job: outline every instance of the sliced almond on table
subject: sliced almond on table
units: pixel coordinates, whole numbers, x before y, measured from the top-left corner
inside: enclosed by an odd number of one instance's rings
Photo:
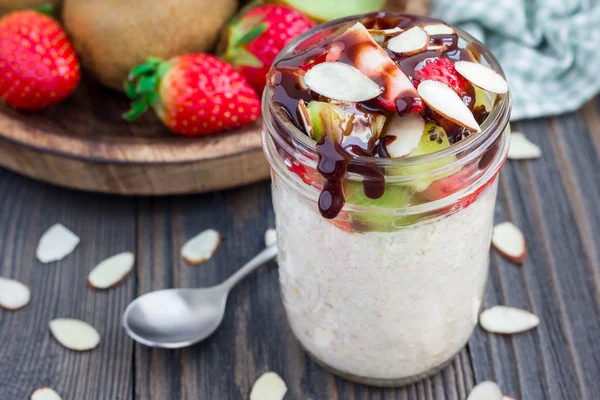
[[[184,244],[181,250],[181,254],[184,260],[189,263],[195,265],[199,265],[210,259],[215,253],[220,245],[221,239],[220,235],[216,230],[208,229],[189,240]]]
[[[504,400],[515,400],[513,397],[509,396],[505,396],[501,399]]]
[[[472,131],[481,132],[480,126],[475,119],[472,113],[455,91],[443,83],[431,80],[423,80],[418,87],[418,93],[424,102],[437,112],[446,118]]]
[[[437,35],[448,35],[455,34],[455,32],[453,28],[445,24],[439,23],[433,23],[435,24],[431,24],[423,26],[422,25],[422,29],[426,31],[430,36]]]
[[[425,50],[429,44],[430,38],[426,31],[420,27],[416,26],[390,39],[387,44],[387,48],[391,51],[409,56]]]
[[[52,389],[47,387],[43,387],[38,389],[34,391],[30,397],[30,400],[62,400],[58,393],[56,392]]]
[[[134,254],[130,252],[125,252],[113,256],[102,261],[91,271],[88,277],[88,284],[92,287],[98,289],[106,289],[115,287],[124,281],[133,269],[135,258]]]
[[[538,326],[540,322],[539,316],[524,310],[516,308],[504,306],[495,306],[483,311],[480,315],[479,321],[482,328],[491,333],[512,334],[524,332],[534,328]]]
[[[9,310],[14,311],[24,307],[29,303],[31,297],[31,293],[29,288],[21,282],[11,279],[0,277],[0,307]]]
[[[47,263],[60,260],[64,258],[71,253],[80,242],[80,238],[71,231],[61,224],[55,224],[44,233],[40,239],[39,243],[36,250],[36,255],[39,261],[43,263]]]
[[[390,157],[395,158],[407,156],[417,147],[424,133],[425,122],[421,116],[416,114],[412,114],[402,117],[394,117],[390,123],[384,141],[386,149]]]
[[[266,372],[255,382],[250,394],[250,400],[282,400],[287,392],[287,386],[286,384],[279,375],[273,372]]]
[[[100,340],[100,336],[96,329],[91,325],[81,320],[65,318],[61,318],[50,321],[49,326],[51,333],[59,343],[70,350],[81,351],[85,351],[93,349],[98,346]]]
[[[339,62],[325,62],[312,67],[306,74],[304,80],[306,85],[313,91],[321,95],[331,99],[348,102],[359,102],[372,99],[380,95],[383,91],[381,87],[356,68],[350,65]]]
[[[467,61],[457,61],[454,65],[457,72],[474,85],[486,91],[498,94],[504,94],[508,92],[508,85],[506,81],[502,76],[483,64]]]
[[[501,255],[510,261],[518,264],[522,264],[526,258],[527,254],[527,248],[524,236],[520,230],[512,222],[504,222],[494,226],[492,233],[492,245],[498,250]]]
[[[503,400],[503,394],[498,385],[491,381],[484,381],[475,386],[468,395],[467,400]]]
[[[314,139],[314,134],[310,116],[308,109],[304,100],[300,99],[298,105],[298,109],[297,111],[306,133],[312,138]]]
[[[541,149],[536,145],[527,139],[523,133],[513,132],[510,136],[510,145],[507,157],[514,160],[523,160],[540,158],[542,154]]]
[[[276,244],[277,242],[277,237],[276,230],[274,229],[267,229],[265,232],[265,238],[264,236],[265,243],[265,247],[269,247]]]

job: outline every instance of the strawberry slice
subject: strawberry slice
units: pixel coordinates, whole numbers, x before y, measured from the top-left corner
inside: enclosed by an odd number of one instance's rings
[[[417,87],[422,80],[434,80],[445,84],[452,88],[458,95],[462,97],[470,95],[471,91],[471,83],[456,72],[453,62],[445,58],[441,57],[440,58],[427,60],[421,69],[415,70],[413,80],[413,84]]]
[[[459,171],[451,175],[436,181],[431,184],[427,189],[420,193],[420,196],[430,201],[434,201],[448,196],[470,185],[482,176],[486,170],[480,170],[476,163],[464,167]],[[456,211],[467,207],[473,203],[489,185],[494,182],[499,171],[476,190],[456,203],[439,211],[442,214]]]
[[[433,201],[446,197],[466,187],[479,178],[484,171],[477,171],[477,164],[470,164],[465,166],[459,171],[453,174],[437,180],[419,194],[424,198],[428,200]]]
[[[382,107],[391,111],[396,111],[396,98],[415,99],[419,98],[415,88],[409,79],[383,48],[377,43],[365,27],[360,23],[356,23],[333,42],[326,58],[326,62],[342,62],[353,66],[384,88],[384,92],[376,99]],[[407,102],[413,103],[409,99]]]
[[[312,68],[313,67],[326,61],[327,55],[328,54],[325,50],[324,52],[313,57],[311,57],[304,62],[299,68],[306,72]]]

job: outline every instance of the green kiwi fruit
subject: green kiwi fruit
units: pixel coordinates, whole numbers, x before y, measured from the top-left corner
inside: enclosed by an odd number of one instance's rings
[[[103,84],[118,90],[123,90],[123,83],[132,68],[144,62],[151,56],[166,59],[192,52],[206,52],[212,49],[221,28],[237,9],[237,0],[179,0],[175,1],[155,0],[64,0],[63,17],[64,25],[71,38],[85,68],[91,71]]]

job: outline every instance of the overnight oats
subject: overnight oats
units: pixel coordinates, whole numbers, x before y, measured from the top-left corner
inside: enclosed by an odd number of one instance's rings
[[[497,61],[479,42],[463,32],[438,20],[402,14],[378,13],[334,21],[311,30],[284,49],[270,71],[263,99],[263,146],[272,168],[273,200],[277,223],[281,293],[291,328],[302,345],[322,366],[355,381],[378,385],[403,385],[435,372],[453,358],[467,342],[477,322],[488,273],[489,253],[498,175],[508,149],[510,102],[508,89]]]

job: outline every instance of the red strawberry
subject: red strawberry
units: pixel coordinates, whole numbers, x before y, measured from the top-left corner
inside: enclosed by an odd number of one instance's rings
[[[0,98],[13,107],[29,110],[38,110],[56,104],[71,94],[77,86],[80,76],[80,69],[78,60],[70,42],[61,26],[52,18],[39,12],[29,11],[21,11],[9,14],[0,20]]]
[[[205,54],[189,54],[166,61],[151,57],[146,63],[133,68],[124,89],[126,93],[133,101],[131,110],[123,117],[128,120],[134,120],[147,110],[148,106],[152,106],[165,125],[175,132],[184,135],[202,135],[239,127],[255,121],[260,115],[260,101],[256,93],[244,78],[230,65],[211,55]]]
[[[295,37],[315,26],[314,22],[300,12],[284,6],[274,5],[262,5],[252,8],[240,17],[231,22],[227,29],[227,49],[222,58],[234,65],[258,92],[262,94],[266,81],[265,77],[279,52]]]
[[[433,80],[441,82],[452,88],[461,97],[469,95],[471,90],[471,84],[464,78],[456,72],[453,62],[445,58],[441,57],[436,59],[431,59],[425,62],[425,65],[420,69],[414,71],[413,84],[417,87],[420,82],[424,80]]]

